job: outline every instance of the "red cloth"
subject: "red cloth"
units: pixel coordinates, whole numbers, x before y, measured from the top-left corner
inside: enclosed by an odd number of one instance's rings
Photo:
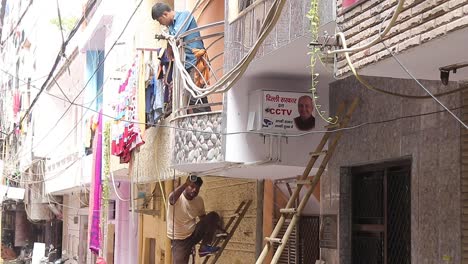
[[[19,91],[15,91],[13,97],[13,112],[15,116],[20,112],[21,108],[21,97]]]

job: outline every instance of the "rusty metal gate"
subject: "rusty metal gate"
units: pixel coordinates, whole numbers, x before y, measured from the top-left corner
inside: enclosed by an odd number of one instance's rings
[[[287,245],[278,262],[280,264],[300,264],[298,263],[306,264],[315,263],[315,261],[319,259],[320,254],[319,245],[319,226],[320,228],[319,220],[320,220],[319,216],[301,216],[298,225],[296,225],[293,232],[288,240]],[[284,235],[290,219],[287,219],[285,224],[279,234],[280,237]],[[275,220],[276,225],[277,220]]]
[[[305,264],[310,263],[314,263],[320,258],[319,239],[320,220],[319,216],[302,216],[300,220],[300,233],[299,242],[300,240],[299,246],[300,250],[300,262]]]
[[[353,171],[352,180],[352,264],[388,264],[392,263],[407,264],[411,264],[411,241],[410,222],[411,218],[410,193],[410,164],[405,163],[386,167],[377,167],[369,168],[363,167]]]

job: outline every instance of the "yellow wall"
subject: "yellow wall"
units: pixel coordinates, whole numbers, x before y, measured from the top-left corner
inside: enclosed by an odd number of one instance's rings
[[[207,212],[214,211],[218,212],[226,223],[243,200],[253,200],[253,202],[223,253],[221,257],[217,263],[224,263],[228,264],[239,263],[251,263],[255,262],[256,209],[257,204],[256,181],[207,176],[203,177],[204,183],[201,189],[200,196],[204,199]],[[139,236],[140,246],[139,251],[140,259],[140,263],[144,263],[149,257],[149,239],[152,238],[156,239],[156,257],[157,263],[170,263],[170,251],[169,242],[166,236],[166,230],[165,211],[159,216],[140,215],[140,231]],[[172,189],[169,185],[170,181],[165,182],[168,195]]]

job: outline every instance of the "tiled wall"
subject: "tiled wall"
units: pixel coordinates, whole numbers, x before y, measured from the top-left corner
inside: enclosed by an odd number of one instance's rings
[[[404,4],[404,9],[400,14],[396,23],[389,33],[390,38],[385,41],[386,45],[396,52],[400,52],[427,42],[433,39],[441,37],[449,33],[468,26],[468,1],[464,0],[406,0]],[[347,10],[343,10],[341,6],[343,0],[337,0],[337,23],[341,30],[346,36],[348,47],[360,46],[375,38],[379,33],[379,29],[383,30],[390,20],[398,1],[394,0],[390,1],[386,0],[367,0],[356,6]],[[370,48],[352,55],[351,58],[356,68],[360,68],[390,56],[389,52],[385,49],[384,45],[380,43]],[[343,75],[349,71],[343,56],[340,56],[337,75]],[[382,26],[383,21],[388,14],[387,22]]]
[[[177,121],[177,127],[182,128],[175,131],[175,139],[173,153],[173,163],[177,164],[192,163],[200,163],[220,161],[224,161],[224,156],[222,148],[222,138],[221,134],[222,128],[222,116],[218,113],[213,113],[197,116],[187,117]]]

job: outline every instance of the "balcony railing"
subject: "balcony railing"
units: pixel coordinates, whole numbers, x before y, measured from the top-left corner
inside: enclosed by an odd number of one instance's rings
[[[222,151],[222,138],[220,135],[222,128],[222,111],[223,97],[221,93],[212,93],[203,97],[203,89],[210,84],[216,83],[222,76],[224,72],[224,21],[219,21],[184,32],[177,38],[180,40],[187,36],[196,32],[201,32],[201,36],[193,39],[188,42],[179,41],[174,54],[176,58],[173,80],[174,84],[173,89],[173,118],[170,125],[180,128],[175,131],[174,138],[172,164],[203,163],[225,160]],[[184,51],[186,46],[192,42],[200,40],[204,42],[207,56],[201,57],[205,64],[209,73],[208,78],[194,65],[186,65]],[[197,85],[194,81],[194,74],[193,70],[200,76],[202,85]],[[191,73],[186,71],[187,68],[192,68]]]

